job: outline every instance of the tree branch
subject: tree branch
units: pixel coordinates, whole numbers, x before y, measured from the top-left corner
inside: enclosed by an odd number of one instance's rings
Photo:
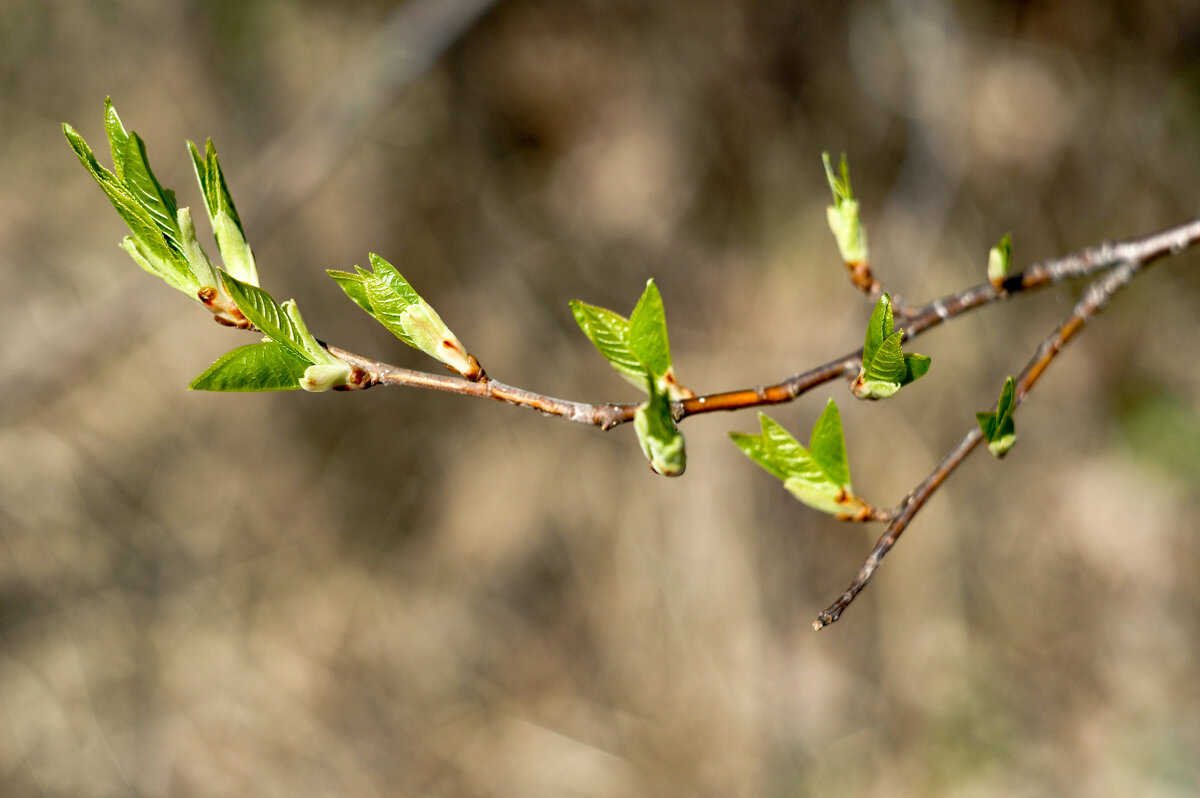
[[[1114,251],[1119,247],[1124,257],[1122,264],[1093,282],[1069,315],[1050,336],[1043,341],[1016,381],[1014,404],[1018,406],[1061,350],[1084,326],[1089,319],[1105,307],[1110,298],[1155,260],[1165,254],[1180,251],[1192,242],[1170,244],[1164,249],[1157,246],[1135,246],[1147,239],[1125,245],[1112,245]],[[871,580],[882,561],[914,518],[935,492],[983,439],[982,430],[977,426],[970,430],[925,479],[905,497],[897,513],[860,568],[850,586],[833,604],[818,614],[812,626],[819,630],[837,621],[844,611]],[[1078,253],[1100,252],[1105,245]],[[1100,266],[1087,267],[1091,272]]]
[[[1006,279],[999,289],[985,283],[913,309],[899,308],[897,323],[903,325],[907,341],[942,323],[999,300],[1093,274],[1123,261],[1147,264],[1169,254],[1180,253],[1200,241],[1200,217],[1143,237],[1098,244],[1065,256],[1035,264]],[[496,400],[607,430],[633,419],[637,403],[590,404],[561,399],[510,386],[488,379],[473,382],[462,378],[406,369],[329,346],[330,352],[369,374],[359,388],[381,385],[414,387]],[[841,377],[853,378],[861,364],[861,348],[776,384],[721,392],[673,402],[675,421],[703,413],[737,410],[789,402],[817,386]]]

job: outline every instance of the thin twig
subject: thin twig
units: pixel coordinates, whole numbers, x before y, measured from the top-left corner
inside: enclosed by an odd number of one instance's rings
[[[587,404],[557,398],[514,387],[489,378],[473,381],[456,376],[432,374],[381,363],[334,346],[326,346],[330,353],[368,374],[367,380],[356,387],[365,388],[378,385],[396,385],[421,388],[495,400],[606,430],[621,422],[637,405],[611,404]]]
[[[905,309],[897,322],[903,325],[906,339],[912,339],[935,326],[996,301],[1008,299],[1011,295],[1038,290],[1067,280],[1092,275],[1119,262],[1139,262],[1145,264],[1169,254],[1178,253],[1200,242],[1200,218],[1139,238],[1096,245],[1065,256],[1036,264],[1006,279],[999,290],[988,284],[981,284],[914,309]],[[447,375],[437,375],[398,367],[330,346],[330,352],[372,375],[362,387],[376,385],[409,386],[497,400],[606,430],[633,419],[637,403],[590,404],[561,399],[513,387],[491,380],[474,382]],[[673,412],[677,421],[702,413],[737,410],[789,402],[817,386],[842,377],[854,377],[861,363],[861,348],[776,384],[715,393],[674,402]]]
[[[863,563],[849,587],[831,606],[819,613],[812,626],[818,630],[837,621],[848,606],[872,579],[883,558],[892,548],[913,519],[935,492],[984,438],[979,427],[973,427],[938,464],[936,468],[903,500],[898,512]],[[1105,307],[1110,298],[1156,259],[1165,253],[1152,248],[1129,248],[1125,254],[1138,256],[1126,261],[1089,285],[1088,289],[1064,322],[1043,341],[1016,381],[1014,403],[1018,406],[1061,350],[1084,326],[1089,319]]]

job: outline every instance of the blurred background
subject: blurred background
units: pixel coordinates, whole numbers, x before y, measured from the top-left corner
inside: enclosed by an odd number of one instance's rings
[[[649,276],[663,289],[679,378],[700,393],[777,381],[859,346],[870,304],[849,285],[826,226],[821,151],[848,152],[878,275],[892,293],[920,302],[982,281],[988,247],[1011,230],[1017,265],[1171,225],[1200,213],[1200,8],[1191,2],[1028,2],[721,0],[415,0],[387,3],[0,0],[0,794],[7,796],[1193,796],[1200,790],[1200,369],[1190,337],[1200,322],[1197,254],[1165,260],[1121,295],[1058,360],[1018,415],[1019,444],[1002,464],[977,452],[926,508],[841,623],[817,635],[810,622],[845,587],[881,529],[841,525],[800,505],[726,440],[757,425],[752,412],[687,420],[688,473],[676,481],[651,474],[628,427],[604,433],[492,403],[402,389],[346,394],[208,395],[185,388],[220,353],[248,341],[140,270],[116,247],[124,226],[62,140],[61,122],[74,124],[108,164],[101,117],[106,94],[146,142],[159,180],[199,207],[184,139],[214,138],[268,291],[297,299],[317,336],[400,365],[439,370],[361,314],[323,274],[383,254],[429,299],[494,378],[554,395],[597,402],[637,398],[576,329],[566,303],[576,297],[628,313]],[[855,404],[839,382],[772,413],[803,438],[829,395],[841,403],[856,489],[878,505],[895,504],[969,428],[1078,297],[1081,286],[1062,286],[958,320],[921,338],[915,349],[934,357],[930,375],[886,404]]]

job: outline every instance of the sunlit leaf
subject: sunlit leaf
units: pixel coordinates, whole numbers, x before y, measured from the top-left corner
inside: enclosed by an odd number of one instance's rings
[[[435,358],[469,379],[479,379],[484,375],[477,362],[431,306],[422,298],[393,266],[380,256],[370,253],[373,272],[356,267],[357,274],[332,270],[327,273],[343,288],[347,296],[403,342]]]
[[[918,379],[928,371],[932,360],[926,356],[902,351],[903,330],[895,330],[890,297],[884,293],[878,301],[868,323],[864,341],[862,365],[860,372],[852,387],[854,394],[861,399],[883,399],[892,396],[902,387]]]
[[[988,445],[989,452],[1000,459],[1012,448],[1016,441],[1015,422],[1013,416],[1015,409],[1015,379],[1009,375],[1004,384],[997,405],[997,410],[993,412],[976,412],[977,421]]]
[[[786,489],[802,502],[816,509],[841,517],[859,518],[870,512],[870,507],[852,492],[839,413],[831,400],[813,428],[809,449],[805,448],[784,428],[765,414],[759,413],[761,432],[756,435],[731,433],[732,440],[748,457],[782,481]]]
[[[835,203],[827,208],[827,220],[836,241],[843,260],[848,264],[865,264],[870,260],[865,229],[859,215],[859,204],[854,196],[850,181],[848,163],[844,153],[841,158],[838,172],[835,173],[828,153],[823,153],[822,157],[827,177]]]
[[[651,278],[630,317],[628,337],[630,350],[656,378],[663,376],[671,369],[671,358],[668,339],[664,307],[659,290]]]
[[[246,392],[292,390],[301,388],[300,382],[311,363],[298,356],[288,347],[273,340],[239,347],[223,355],[192,382],[189,388],[193,390]]]

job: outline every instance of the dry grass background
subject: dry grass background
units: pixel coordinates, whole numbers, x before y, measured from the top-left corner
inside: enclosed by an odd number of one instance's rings
[[[856,346],[869,307],[846,283],[825,225],[820,150],[849,151],[879,274],[893,292],[921,300],[980,281],[987,247],[1011,229],[1020,263],[1179,222],[1200,210],[1200,15],[1191,2],[1071,4],[742,0],[499,0],[413,80],[387,79],[396,7],[387,3],[0,0],[0,793],[6,796],[1193,796],[1200,790],[1200,510],[1196,255],[1162,263],[1121,296],[1053,368],[1019,416],[1022,441],[1003,465],[977,454],[930,505],[841,624],[814,635],[811,617],[844,587],[878,530],[843,527],[799,506],[724,439],[755,424],[751,414],[699,417],[685,424],[691,464],[680,481],[653,477],[626,428],[607,435],[491,404],[396,389],[353,395],[201,395],[183,389],[216,355],[243,341],[134,268],[116,246],[122,226],[60,137],[67,120],[98,145],[105,94],[146,140],[159,177],[191,205],[198,201],[182,140],[215,138],[269,290],[298,299],[312,328],[331,341],[405,365],[428,366],[358,312],[322,274],[381,253],[400,266],[498,379],[569,398],[628,400],[629,391],[575,330],[566,303],[575,297],[628,311],[649,275],[663,288],[680,378],[704,392],[776,380]],[[836,386],[774,413],[803,434],[830,393],[843,405],[856,487],[878,503],[896,502],[965,430],[1074,300],[1067,286],[971,317],[920,339],[934,370],[894,400],[866,408]]]

